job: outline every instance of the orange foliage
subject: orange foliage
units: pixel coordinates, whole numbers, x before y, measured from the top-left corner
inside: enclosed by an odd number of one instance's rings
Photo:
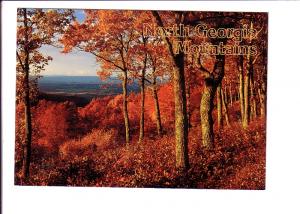
[[[116,142],[118,141],[117,136],[118,132],[114,129],[105,130],[101,129],[93,129],[92,132],[85,136],[81,139],[78,140],[74,139],[66,141],[59,147],[59,154],[60,154],[62,158],[67,158],[78,155],[81,156],[85,153],[87,154],[92,153],[100,152],[102,150],[110,148],[116,146]]]
[[[34,109],[33,117],[34,125],[35,139],[35,143],[40,146],[49,148],[50,150],[57,151],[59,145],[63,143],[66,140],[72,138],[81,134],[81,130],[78,123],[79,120],[75,104],[70,102],[58,103],[42,100],[38,104]]]
[[[170,84],[164,84],[159,88],[158,92],[158,96],[160,107],[162,125],[173,126],[174,122],[174,100],[169,98],[173,96],[173,86]],[[146,113],[153,123],[155,123],[156,118],[155,114],[154,105],[154,100],[151,89],[149,89],[146,94],[145,109]]]
[[[136,11],[86,10],[84,22],[74,21],[66,28],[66,32],[60,40],[64,46],[64,52],[69,52],[75,47],[95,55],[97,61],[101,63],[101,68],[97,74],[102,79],[108,78],[114,71],[129,78],[129,84],[141,78],[141,70],[145,69],[146,87],[145,104],[145,137],[143,143],[136,144],[139,128],[141,97],[139,93],[128,94],[128,107],[131,139],[129,145],[123,145],[125,132],[123,106],[124,97],[120,95],[103,97],[91,100],[86,106],[79,108],[72,102],[59,103],[41,100],[32,107],[32,124],[33,128],[32,145],[33,149],[32,176],[27,184],[43,185],[114,186],[137,187],[163,187],[264,189],[265,163],[265,120],[254,119],[247,130],[242,129],[239,123],[240,117],[239,102],[227,106],[232,127],[214,128],[216,145],[209,150],[202,148],[199,106],[205,78],[199,68],[185,64],[184,74],[187,88],[189,92],[188,105],[191,126],[189,130],[189,156],[191,167],[185,174],[179,173],[175,167],[174,132],[174,95],[172,81],[173,63],[168,49],[162,38],[155,39],[150,38],[142,45],[141,39],[142,23],[154,23],[152,15],[147,11]],[[24,134],[24,105],[18,101],[16,112],[16,172],[21,161]],[[237,56],[226,56],[225,76],[222,81],[223,87],[231,87],[237,89],[238,83]],[[156,136],[156,115],[152,87],[157,87],[163,136]],[[216,57],[204,55],[200,57],[201,64],[207,71],[206,75],[213,74]],[[41,71],[51,58],[43,56],[37,52],[33,52],[32,59]],[[161,12],[165,26],[174,24],[178,14],[169,11]],[[187,20],[194,21],[206,13],[188,13]],[[20,45],[24,35],[24,29],[18,27],[18,39]],[[34,43],[33,50],[38,49],[42,43],[39,39]],[[23,85],[20,79],[17,85],[18,91]],[[50,10],[48,17],[55,17]],[[50,34],[55,33],[46,27]],[[199,38],[195,42],[203,42]],[[260,72],[260,80],[264,77]],[[216,118],[215,109],[212,114]],[[262,55],[258,60],[264,60]],[[20,183],[17,177],[16,184]],[[50,44],[48,40],[43,43]],[[207,12],[207,16],[213,12]]]
[[[93,131],[80,140],[73,140],[67,141],[60,146],[60,158],[51,159],[43,159],[41,163],[33,163],[33,177],[29,184],[34,185],[58,185],[83,186],[156,187],[169,187],[194,188],[261,189],[265,189],[264,179],[265,175],[265,137],[264,139],[265,127],[264,122],[258,120],[257,123],[253,123],[246,132],[242,131],[239,124],[225,130],[218,132],[216,138],[218,143],[215,148],[208,150],[204,150],[199,142],[200,137],[199,126],[191,129],[189,140],[189,150],[191,167],[185,176],[177,171],[175,167],[174,140],[172,135],[166,135],[161,138],[150,139],[146,138],[143,144],[135,144],[128,146],[124,146],[115,143],[117,139],[118,133],[113,130],[103,130],[99,129]],[[50,167],[40,167],[39,164]]]

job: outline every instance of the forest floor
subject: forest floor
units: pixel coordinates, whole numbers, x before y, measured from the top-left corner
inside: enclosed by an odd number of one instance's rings
[[[220,130],[215,130],[215,143],[213,148],[209,150],[202,148],[201,143],[200,126],[192,127],[189,133],[189,157],[190,167],[188,171],[184,173],[178,172],[175,167],[175,152],[174,137],[170,132],[166,132],[163,137],[146,136],[144,141],[138,145],[137,140],[138,135],[133,135],[132,142],[129,146],[119,142],[106,147],[99,147],[95,144],[91,144],[87,147],[81,149],[80,151],[67,153],[65,150],[61,150],[57,155],[32,160],[30,181],[21,183],[18,173],[16,173],[15,183],[23,185],[73,186],[129,187],[190,188],[221,189],[265,189],[265,159],[266,155],[265,150],[265,120],[261,120],[253,121],[246,130],[242,129],[240,123],[233,123],[230,127],[226,127]],[[103,139],[103,134],[98,135]]]

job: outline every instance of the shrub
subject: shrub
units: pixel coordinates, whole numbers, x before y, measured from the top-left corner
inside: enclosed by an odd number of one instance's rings
[[[81,139],[77,140],[75,139],[69,140],[63,143],[59,148],[59,154],[63,157],[67,157],[71,155],[75,156],[77,155],[79,156],[85,154],[91,154],[98,151],[112,147],[116,146],[117,144],[117,131],[114,129],[107,130],[101,129],[93,129],[92,132],[88,134]]]

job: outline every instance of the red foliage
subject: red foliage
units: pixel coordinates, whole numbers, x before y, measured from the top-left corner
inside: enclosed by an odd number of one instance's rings
[[[140,187],[172,187],[195,188],[260,189],[264,189],[265,181],[265,127],[264,120],[253,122],[247,130],[243,130],[238,122],[233,122],[231,128],[215,129],[216,146],[210,150],[203,149],[201,145],[201,132],[199,114],[199,105],[201,94],[201,87],[191,88],[190,109],[192,113],[192,127],[189,133],[189,156],[191,167],[184,175],[175,169],[175,156],[173,131],[174,125],[174,107],[173,99],[169,99],[173,94],[172,84],[162,84],[158,90],[158,94],[162,121],[165,133],[162,137],[156,136],[155,125],[154,101],[151,89],[146,89],[145,116],[145,138],[142,144],[135,144],[138,133],[140,113],[140,94],[131,93],[128,98],[129,114],[133,139],[128,147],[124,145],[124,130],[122,109],[123,95],[93,99],[86,107],[78,108],[71,102],[58,103],[42,100],[33,109],[33,149],[34,153],[31,167],[32,177],[28,184],[35,185],[109,186]],[[24,108],[20,103],[17,107],[16,136],[16,162],[20,160],[24,129],[22,120]],[[237,102],[228,109],[233,121],[239,121],[239,107]],[[16,183],[20,182],[17,175]]]
[[[163,84],[165,85],[161,85],[158,91],[158,97],[159,101],[160,109],[162,124],[164,126],[173,126],[174,122],[174,100],[169,98],[173,96],[173,88],[172,84]],[[145,105],[146,113],[149,117],[151,119],[152,123],[155,123],[156,118],[155,113],[154,100],[153,96],[152,91],[153,90],[149,89],[146,94],[146,98]]]
[[[58,103],[42,100],[38,104],[33,110],[33,115],[34,139],[34,143],[40,146],[47,147],[52,150],[57,151],[59,145],[68,139],[80,136],[82,132],[78,123],[79,119],[77,111],[75,104],[70,102]]]
[[[82,126],[84,127],[84,131],[87,132],[94,128],[99,127],[102,125],[103,125],[103,120],[106,116],[107,118],[107,106],[110,99],[110,97],[104,97],[106,98],[98,99],[93,99],[89,104],[84,107],[79,109],[79,115],[81,119]]]

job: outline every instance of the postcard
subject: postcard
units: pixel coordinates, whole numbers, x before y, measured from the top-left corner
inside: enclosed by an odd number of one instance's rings
[[[268,12],[159,11],[149,10],[57,9],[18,8],[17,15],[16,84],[15,185],[44,186],[76,186],[109,187],[231,189],[265,190],[266,154],[266,120],[268,37]]]

